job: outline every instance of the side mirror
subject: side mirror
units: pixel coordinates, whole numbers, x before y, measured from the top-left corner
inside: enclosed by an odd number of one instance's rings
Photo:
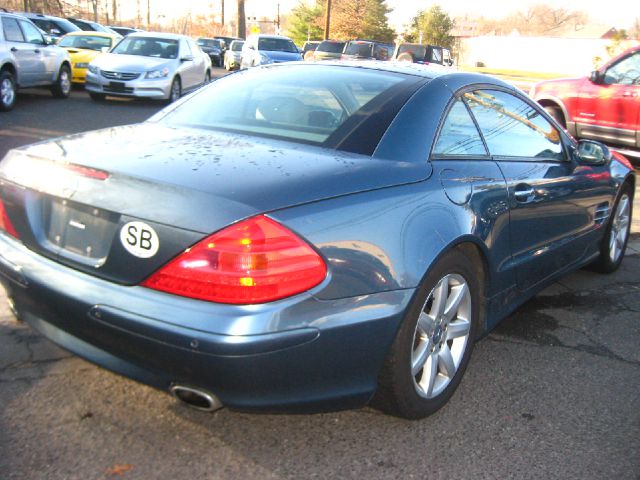
[[[602,82],[603,75],[597,70],[595,70],[590,73],[589,79],[592,83],[597,84],[603,83]]]
[[[180,58],[181,63],[182,62],[193,61],[194,59],[195,58],[191,55],[186,55]]]
[[[612,156],[610,149],[605,145],[600,142],[591,140],[580,140],[575,151],[579,163],[590,165],[602,165],[607,163],[611,160]]]
[[[105,47],[101,47],[100,51],[103,53],[107,53],[109,51],[109,47],[103,46]]]

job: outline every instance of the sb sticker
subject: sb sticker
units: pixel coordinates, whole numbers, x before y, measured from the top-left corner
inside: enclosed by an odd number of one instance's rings
[[[131,254],[139,258],[149,258],[154,256],[158,251],[160,242],[157,234],[153,228],[145,223],[137,221],[133,221],[124,225],[120,231],[120,240],[125,249]]]

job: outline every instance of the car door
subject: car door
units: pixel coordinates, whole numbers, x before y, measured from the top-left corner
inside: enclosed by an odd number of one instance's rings
[[[198,78],[196,60],[195,54],[192,51],[187,41],[182,39],[180,42],[180,54],[179,56],[181,63],[180,69],[181,71],[183,91],[187,91],[193,88],[202,81]]]
[[[196,86],[201,84],[204,80],[205,75],[208,65],[208,55],[205,54],[195,42],[190,39],[186,39],[189,45],[194,57],[194,68],[196,79]],[[224,41],[219,43],[224,44]]]
[[[478,89],[465,93],[464,98],[474,115],[490,153],[504,175],[509,193],[511,261],[516,270],[517,286],[523,291],[535,286],[552,275],[581,261],[592,253],[610,208],[614,188],[606,166],[585,166],[574,161],[568,140],[547,118],[537,106],[513,93],[501,90]]]
[[[19,23],[23,33],[26,43],[33,45],[33,54],[37,57],[39,64],[37,67],[37,77],[36,82],[50,84],[57,74],[57,66],[58,52],[56,48],[47,46],[44,38],[36,26],[26,20],[20,20]]]
[[[504,177],[498,165],[489,155],[481,136],[468,108],[459,96],[449,108],[434,144],[430,159],[434,169],[433,177],[437,178],[448,200],[457,207],[451,209],[452,205],[442,204],[433,207],[442,210],[443,217],[451,220],[450,225],[433,226],[444,230],[455,228],[456,211],[464,208],[473,219],[473,235],[483,240],[489,247],[486,251],[490,265],[497,266],[496,271],[492,272],[491,291],[486,292],[489,298],[514,286],[515,280],[515,269],[503,268],[509,265],[511,254],[509,224],[508,191]]]
[[[16,18],[8,17],[2,17],[2,25],[7,48],[11,53],[16,63],[18,72],[18,82],[21,87],[26,87],[36,85],[44,78],[45,70],[41,58],[39,50],[43,45],[37,46],[27,42]]]
[[[640,147],[638,136],[640,117],[640,51],[635,51],[611,65],[594,81],[588,80],[584,82],[578,98],[578,114],[576,118],[578,130],[578,137],[593,138],[608,142],[625,145],[631,147]]]

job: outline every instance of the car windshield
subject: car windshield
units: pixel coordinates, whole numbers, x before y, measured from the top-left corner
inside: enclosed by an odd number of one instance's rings
[[[235,52],[241,52],[244,42],[233,42],[231,45],[231,50]]]
[[[219,40],[211,39],[198,39],[197,42],[198,45],[208,47],[216,47],[220,48],[221,47],[220,42]]]
[[[80,30],[80,28],[68,21],[64,19],[59,19],[53,20],[34,18],[30,18],[31,21],[36,24],[39,28],[47,33],[66,33]]]
[[[127,36],[113,49],[111,53],[152,57],[171,59],[177,58],[178,54],[178,41],[173,39],[149,37],[139,37]]]
[[[258,42],[258,50],[269,51],[280,51],[292,53],[298,53],[298,50],[294,43],[291,40],[279,38],[260,38]]]
[[[71,47],[81,49],[86,49],[99,51],[104,47],[110,48],[112,45],[112,39],[107,37],[94,36],[88,35],[72,35],[70,36],[66,36],[58,43],[62,47]]]
[[[372,50],[373,44],[365,42],[350,42],[347,46],[344,52],[347,55],[353,55],[361,57],[372,57]]]
[[[221,78],[164,117],[162,121],[171,124],[283,139],[304,143],[321,145],[344,126],[345,131],[351,132],[372,113],[371,105],[386,100],[400,90],[396,86],[404,81],[416,81],[395,73],[342,67],[323,67],[310,65],[305,67],[279,67],[248,71]]]
[[[316,51],[322,52],[333,53],[341,53],[344,48],[344,43],[338,42],[332,42],[324,41],[317,47]]]

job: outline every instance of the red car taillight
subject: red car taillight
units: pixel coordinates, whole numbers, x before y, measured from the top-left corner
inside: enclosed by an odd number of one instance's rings
[[[264,216],[257,216],[230,226],[201,241],[170,262],[143,282],[143,286],[177,295],[220,303],[241,304],[263,303],[280,299],[308,290],[323,281],[327,272],[326,265],[318,253],[294,233],[278,223]]]
[[[3,201],[0,198],[0,229],[5,231],[12,236],[16,238],[20,238],[11,221],[8,215]]]

